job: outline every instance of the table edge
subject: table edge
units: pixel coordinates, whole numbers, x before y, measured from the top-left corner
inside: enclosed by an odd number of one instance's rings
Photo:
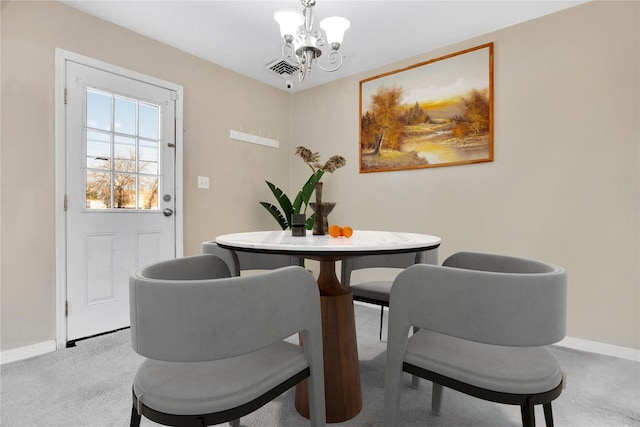
[[[244,252],[261,253],[296,256],[304,258],[315,257],[329,257],[344,258],[365,256],[372,255],[395,254],[419,252],[431,250],[439,248],[442,243],[438,243],[408,248],[370,249],[342,251],[338,250],[313,250],[289,249],[270,249],[247,247],[231,245],[221,243],[217,243],[219,247],[231,250]]]

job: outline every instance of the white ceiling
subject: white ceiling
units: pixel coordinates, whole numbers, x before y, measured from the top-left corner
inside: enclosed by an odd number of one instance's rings
[[[294,83],[293,91],[302,90],[334,80],[366,71],[406,58],[562,10],[583,3],[588,0],[553,1],[537,0],[484,1],[480,0],[462,1],[400,1],[364,0],[354,1],[318,0],[315,7],[316,27],[322,18],[329,16],[342,16],[351,20],[351,28],[346,32],[341,50],[346,57],[343,67],[332,74],[315,68],[302,84],[298,84],[296,75],[287,78],[276,75],[264,68],[267,64],[279,58],[282,44],[277,23],[273,19],[273,12],[282,8],[304,9],[298,0],[281,1],[261,0],[166,1],[152,0],[79,0],[59,0],[63,3],[239,73],[283,90],[288,79]]]

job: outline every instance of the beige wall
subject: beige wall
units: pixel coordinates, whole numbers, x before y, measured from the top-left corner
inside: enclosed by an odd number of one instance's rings
[[[53,92],[55,46],[184,85],[185,254],[198,253],[201,242],[223,232],[274,228],[275,223],[256,202],[270,198],[264,179],[298,188],[309,172],[292,150],[298,143],[321,152],[323,158],[339,153],[348,158],[350,165],[324,178],[326,198],[339,202],[330,220],[359,229],[393,229],[432,233],[443,237],[442,257],[459,250],[480,250],[541,258],[567,267],[570,276],[568,334],[575,337],[640,349],[639,241],[640,135],[639,5],[635,2],[591,3],[350,78],[298,93],[292,96],[54,2],[2,2],[1,215],[2,226],[1,317],[2,351],[55,339],[55,278],[53,201],[54,153]],[[358,104],[360,79],[491,41],[495,43],[495,162],[476,165],[369,174],[358,174]],[[279,136],[282,149],[276,150],[229,140],[228,131],[237,128]],[[197,175],[211,176],[212,190],[195,189]]]
[[[2,198],[1,345],[2,351],[55,339],[54,174],[54,49],[58,47],[182,85],[184,91],[184,254],[199,254],[201,242],[226,232],[273,227],[258,201],[267,199],[270,194],[264,182],[266,176],[286,187],[289,181],[289,123],[290,95],[80,12],[56,2],[2,2],[2,99],[1,194]],[[280,137],[280,150],[229,140],[229,129],[241,129]],[[210,176],[211,190],[197,190],[197,175]]]
[[[442,237],[441,259],[459,250],[474,250],[534,257],[564,266],[569,273],[568,336],[635,348],[640,348],[639,213],[640,19],[639,2],[594,2],[435,51],[294,95],[292,141],[305,141],[307,147],[327,157],[336,153],[346,156],[350,165],[323,179],[325,200],[338,201],[329,221],[362,229],[389,229],[430,233]],[[482,44],[494,41],[495,105],[495,159],[493,163],[407,171],[363,174],[358,173],[359,80]],[[309,174],[300,160],[292,165],[292,179],[301,181]]]

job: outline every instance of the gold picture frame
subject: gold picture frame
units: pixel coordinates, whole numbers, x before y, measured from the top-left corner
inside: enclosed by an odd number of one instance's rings
[[[493,161],[493,43],[489,43],[383,74],[360,81],[360,173],[416,169],[468,164]]]

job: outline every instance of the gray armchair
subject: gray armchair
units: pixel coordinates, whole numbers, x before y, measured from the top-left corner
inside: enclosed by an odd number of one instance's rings
[[[239,276],[241,271],[254,270],[269,270],[289,266],[300,266],[304,267],[304,259],[288,255],[276,254],[235,251],[219,247],[215,241],[209,241],[202,244],[202,252],[206,254],[212,254],[217,256],[225,261],[229,267],[232,276]]]
[[[383,325],[384,307],[389,307],[389,297],[393,280],[376,280],[352,283],[351,277],[353,272],[357,270],[377,268],[394,269],[403,269],[418,263],[437,263],[437,249],[433,249],[429,251],[414,252],[395,254],[372,255],[343,259],[341,269],[341,282],[345,287],[349,287],[352,291],[354,300],[377,305],[381,307],[380,318],[379,339],[382,340],[382,329]]]
[[[226,263],[214,255],[206,254],[165,261],[138,269],[130,276],[131,336],[133,349],[147,359],[139,367],[134,381],[131,426],[138,427],[142,416],[162,424],[177,426],[204,426],[228,422],[237,426],[241,417],[256,410],[307,377],[311,427],[325,427],[325,414],[323,360],[319,290],[313,277],[301,267],[289,267],[245,277],[231,277]],[[304,348],[282,340],[299,332],[304,340]]]
[[[398,426],[399,405],[403,371],[433,381],[432,411],[440,412],[443,386],[486,400],[520,406],[523,426],[535,426],[534,405],[543,404],[547,426],[553,426],[551,402],[560,395],[563,387],[563,375],[556,359],[545,346],[558,342],[565,337],[567,273],[562,268],[542,262],[512,257],[466,252],[452,255],[441,266],[419,265],[408,268],[396,278],[391,293],[388,346],[385,379],[385,427]],[[410,326],[419,326],[420,331],[408,338]]]

